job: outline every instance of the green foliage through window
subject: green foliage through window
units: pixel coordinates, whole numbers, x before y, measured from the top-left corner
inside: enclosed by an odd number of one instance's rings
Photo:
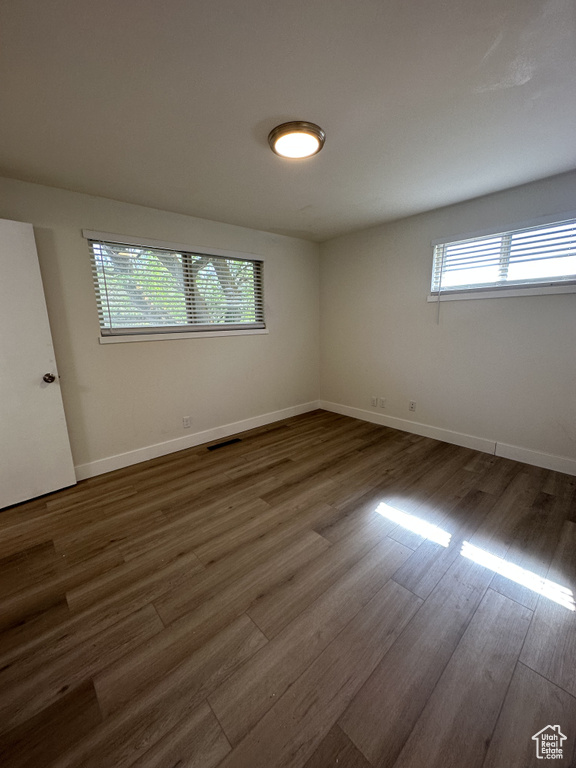
[[[264,328],[263,303],[263,266],[261,261],[185,252],[91,240],[90,243],[101,330],[104,335],[116,334],[208,330]]]

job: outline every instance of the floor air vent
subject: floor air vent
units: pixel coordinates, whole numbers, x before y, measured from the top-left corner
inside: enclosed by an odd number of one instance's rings
[[[241,438],[235,438],[230,440],[221,442],[214,445],[208,447],[208,450],[211,451],[230,445],[236,443],[241,442]]]

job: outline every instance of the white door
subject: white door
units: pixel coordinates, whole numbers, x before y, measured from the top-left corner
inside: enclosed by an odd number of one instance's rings
[[[32,225],[0,219],[0,509],[5,507],[74,484],[76,480],[70,448],[38,260]]]

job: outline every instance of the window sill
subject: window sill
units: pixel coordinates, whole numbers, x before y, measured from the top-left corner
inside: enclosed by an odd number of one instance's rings
[[[252,329],[248,330],[234,330],[212,331],[205,331],[178,333],[134,334],[122,336],[99,336],[99,344],[107,344],[124,343],[187,339],[208,338],[231,336],[262,335],[268,334],[268,329]]]
[[[471,300],[477,299],[504,298],[524,296],[576,293],[576,284],[571,283],[565,285],[522,287],[494,289],[471,289],[466,291],[456,292],[447,292],[439,294],[432,294],[427,297],[427,301],[433,303],[448,301]]]

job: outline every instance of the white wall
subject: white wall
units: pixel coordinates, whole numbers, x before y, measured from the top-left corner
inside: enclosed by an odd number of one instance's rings
[[[438,326],[435,305],[427,303],[432,257],[431,240],[492,228],[509,228],[539,216],[576,210],[576,177],[573,173],[333,240],[322,245],[321,346],[319,342],[318,246],[310,242],[16,181],[0,178],[0,217],[31,222],[34,226],[74,457],[81,477],[155,455],[163,443],[168,451],[193,443],[197,433],[227,434],[226,425],[248,419],[246,426],[283,411],[287,415],[317,401],[321,359],[320,393],[327,406],[358,416],[490,450],[496,441],[502,454],[576,473],[576,294],[442,303]],[[87,244],[80,234],[83,228],[255,253],[266,257],[266,302],[269,335],[101,345]],[[370,407],[372,395],[387,397],[386,410]],[[193,430],[183,430],[181,418],[192,415]],[[416,414],[407,412],[410,399],[417,401]]]
[[[415,427],[413,431],[441,436],[468,444],[482,444],[436,430],[448,430],[501,444],[496,452],[576,473],[576,294],[444,302],[440,308],[440,323],[436,323],[437,305],[427,303],[432,265],[431,241],[445,236],[462,235],[492,228],[505,230],[540,216],[576,210],[576,172],[329,241],[321,246],[321,337],[322,341],[321,398],[348,413],[400,426],[394,419],[415,420],[434,429]],[[369,401],[373,394],[387,398],[387,409],[372,408]],[[416,400],[418,410],[412,415],[408,410],[408,400]],[[568,462],[549,460],[543,454],[569,458]],[[519,452],[505,446],[521,447]]]
[[[0,178],[0,217],[33,223],[35,233],[75,464],[80,466],[81,477],[160,453],[159,449],[140,450],[161,443],[181,439],[182,443],[168,443],[171,449],[182,447],[196,433],[314,402],[318,397],[319,324],[318,245],[305,241],[17,181]],[[155,239],[252,253],[265,256],[265,292],[268,335],[186,339],[101,345],[87,241],[80,235],[83,228]],[[182,429],[182,416],[193,416],[192,430]],[[129,453],[122,458],[105,461],[112,456]]]

